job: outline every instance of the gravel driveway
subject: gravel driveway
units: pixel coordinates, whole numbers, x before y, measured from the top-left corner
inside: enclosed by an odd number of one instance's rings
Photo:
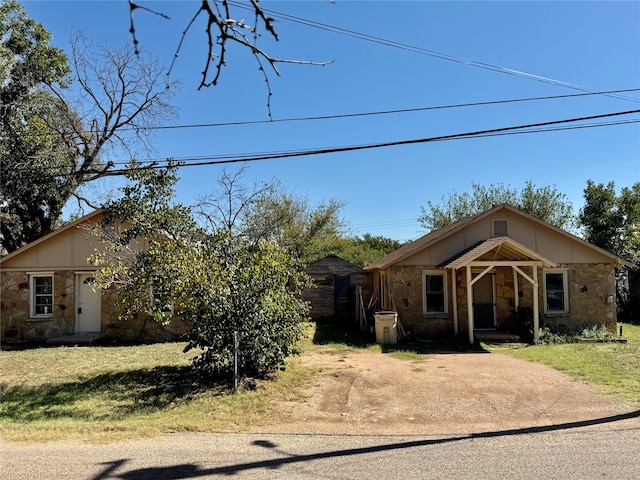
[[[420,361],[399,360],[386,355],[356,352],[344,354],[304,354],[299,360],[305,364],[317,368],[318,372],[304,402],[284,402],[278,405],[277,412],[270,423],[255,430],[278,433],[361,434],[456,434],[553,425],[596,420],[636,411],[635,406],[597,392],[595,387],[573,380],[568,376],[546,366],[517,359],[498,353],[459,353],[427,355]]]

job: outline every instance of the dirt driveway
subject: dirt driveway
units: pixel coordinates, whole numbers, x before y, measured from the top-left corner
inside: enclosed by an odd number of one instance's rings
[[[304,402],[284,402],[279,405],[273,423],[258,430],[281,433],[358,434],[454,434],[555,425],[604,418],[636,411],[637,407],[619,401],[613,397],[597,393],[594,387],[578,382],[549,367],[516,359],[501,353],[461,353],[426,355],[419,361],[398,360],[387,355],[355,352],[343,354],[304,354],[300,361],[319,370]],[[638,417],[625,421],[640,425]]]

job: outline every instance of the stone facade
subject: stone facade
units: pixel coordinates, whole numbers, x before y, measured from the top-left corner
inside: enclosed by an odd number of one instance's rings
[[[611,289],[615,282],[614,264],[572,264],[559,266],[567,270],[569,311],[564,314],[549,314],[544,312],[543,268],[538,268],[538,291],[540,326],[547,326],[558,331],[579,331],[588,326],[604,324],[609,330],[614,331],[616,326],[616,315],[615,294]],[[452,335],[454,331],[453,312],[453,297],[451,290],[451,270],[447,270],[447,314],[424,314],[423,309],[423,296],[422,273],[426,270],[437,270],[436,266],[403,266],[393,265],[381,272],[384,277],[387,296],[387,305],[378,305],[382,309],[390,309],[398,312],[399,318],[405,330],[414,335]],[[495,309],[496,327],[500,326],[515,308],[517,294],[519,307],[533,308],[533,285],[518,275],[518,292],[514,279],[513,269],[509,267],[496,267],[491,273],[495,287]],[[459,332],[464,333],[468,331],[467,322],[468,309],[467,302],[466,273],[463,269],[456,271],[456,292]],[[528,276],[533,276],[532,267],[521,267]],[[380,276],[376,281],[378,296]]]
[[[44,341],[50,338],[73,334],[75,326],[75,308],[76,304],[75,287],[75,273],[71,271],[54,271],[53,310],[51,317],[32,318],[30,314],[30,291],[29,276],[24,272],[0,272],[0,332],[2,341]],[[138,318],[120,320],[114,308],[115,290],[101,291],[101,332],[106,333],[115,340],[124,341],[142,341],[146,342],[169,341],[184,333],[186,329],[180,319],[176,318],[167,326],[160,325],[142,315]]]

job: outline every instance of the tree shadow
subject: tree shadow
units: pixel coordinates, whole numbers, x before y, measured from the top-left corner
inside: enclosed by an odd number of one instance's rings
[[[195,377],[191,366],[159,366],[152,368],[100,374],[90,378],[58,384],[48,384],[36,386],[26,386],[20,385],[8,387],[4,384],[0,384],[3,405],[2,416],[15,421],[27,422],[57,418],[69,418],[99,420],[111,418],[115,415],[124,415],[143,412],[149,413],[163,409],[172,404],[188,402],[196,396],[206,391],[208,395],[222,395],[229,391],[227,385],[222,383],[216,384],[190,380]],[[81,407],[86,402],[91,406]],[[97,408],[92,404],[103,404]]]
[[[152,467],[133,469],[116,474],[116,470],[125,465],[128,459],[122,459],[106,463],[103,471],[94,476],[91,480],[99,480],[109,478],[117,478],[125,480],[176,480],[218,475],[235,475],[260,469],[276,469],[289,465],[325,459],[348,457],[384,452],[391,452],[433,445],[465,441],[470,439],[504,437],[511,436],[526,435],[585,427],[616,422],[640,417],[640,409],[629,413],[581,421],[544,426],[483,432],[444,438],[424,439],[345,449],[328,451],[299,455],[286,453],[278,449],[279,445],[270,440],[262,440],[254,441],[253,445],[276,451],[286,456],[270,459],[209,468],[203,468],[196,464],[187,463],[166,467]]]

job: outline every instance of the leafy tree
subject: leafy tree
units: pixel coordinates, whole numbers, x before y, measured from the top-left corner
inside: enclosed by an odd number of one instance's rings
[[[51,36],[42,26],[26,16],[26,13],[16,1],[11,0],[0,4],[0,227],[3,251],[10,252],[52,228],[45,215],[38,215],[38,210],[56,210],[60,207],[56,201],[38,201],[42,198],[49,199],[55,196],[57,185],[48,179],[48,167],[41,155],[49,157],[48,161],[54,164],[59,161],[57,154],[63,146],[47,135],[46,121],[40,118],[39,113],[50,119],[50,113],[46,103],[56,104],[54,98],[36,88],[40,85],[56,86],[61,90],[68,86],[69,76],[68,59],[62,50],[49,44]],[[29,180],[21,178],[28,169],[31,174]]]
[[[345,239],[335,253],[342,258],[352,263],[363,267],[388,254],[402,246],[402,242],[387,237],[379,236],[374,236],[366,232],[362,237],[357,236]]]
[[[150,312],[155,321],[168,322],[173,314],[167,306],[167,299],[172,298],[174,310],[190,325],[188,350],[196,349],[201,352],[194,360],[194,365],[200,373],[215,377],[231,374],[233,368],[234,348],[234,331],[237,335],[239,368],[242,374],[263,377],[283,366],[285,358],[295,351],[295,346],[302,333],[301,324],[308,312],[308,305],[298,298],[299,289],[307,283],[300,262],[274,243],[266,241],[250,242],[243,237],[231,235],[228,230],[206,231],[196,223],[189,209],[172,201],[177,167],[173,164],[166,170],[137,169],[135,164],[128,175],[131,182],[124,190],[123,198],[107,205],[105,209],[105,223],[95,231],[105,240],[105,250],[94,255],[92,261],[101,268],[97,274],[99,288],[118,287],[118,307],[123,320]],[[164,293],[159,297],[153,290]],[[124,228],[116,228],[123,221]]]
[[[572,229],[574,224],[573,208],[566,195],[558,192],[555,186],[537,187],[529,180],[519,193],[517,189],[501,184],[492,184],[487,187],[472,182],[472,193],[452,193],[442,197],[440,206],[428,201],[428,208],[421,207],[422,215],[417,219],[425,229],[432,230],[446,226],[464,218],[483,212],[503,203],[513,206],[539,219],[563,229],[568,230]]]
[[[617,195],[614,182],[610,182],[606,185],[589,180],[584,191],[585,204],[579,215],[579,221],[584,230],[585,239],[590,242],[616,255],[629,261],[632,265],[631,269],[619,268],[616,273],[617,283],[617,302],[620,312],[631,314],[640,312],[640,181],[633,184],[631,188],[624,188]]]
[[[590,242],[602,248],[631,262],[636,268],[640,268],[640,182],[636,182],[631,188],[622,188],[620,195],[616,194],[615,185],[613,181],[605,185],[601,183],[597,184],[589,180],[584,191],[585,204],[579,214],[579,222],[584,228],[585,239]]]
[[[116,165],[103,157],[121,148],[129,158],[135,156],[131,148],[140,145],[148,148],[148,129],[174,114],[174,110],[168,102],[172,92],[159,65],[150,60],[138,58],[128,48],[112,49],[91,44],[79,34],[72,39],[71,61],[76,89],[67,88],[71,81],[69,60],[61,50],[49,44],[51,37],[44,27],[29,18],[17,2],[9,1],[0,5],[0,101],[0,160],[2,167],[0,183],[0,207],[2,244],[7,253],[52,231],[65,205],[73,197],[90,205],[90,201],[82,196],[82,186],[110,173]]]
[[[276,243],[306,264],[332,252],[340,245],[344,236],[344,224],[339,215],[343,204],[334,198],[312,207],[307,199],[295,196],[285,191],[282,185],[277,180],[249,187],[243,183],[244,168],[232,174],[225,171],[218,180],[219,192],[201,198],[197,210],[214,231],[224,230],[255,245],[265,241]]]

